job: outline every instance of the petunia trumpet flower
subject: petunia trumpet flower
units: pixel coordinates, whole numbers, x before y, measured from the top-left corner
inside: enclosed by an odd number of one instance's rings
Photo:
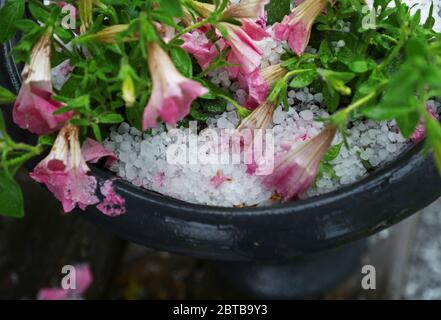
[[[207,89],[197,82],[189,79],[180,74],[167,54],[158,43],[152,42],[148,45],[149,51],[149,56],[148,63],[153,85],[152,93],[149,101],[144,111],[143,122],[143,130],[156,127],[158,116],[167,123],[173,125],[189,114],[191,102],[198,97],[208,93]]]
[[[328,125],[321,133],[307,142],[303,142],[299,145],[293,148],[285,154],[277,158],[275,162],[274,171],[263,179],[263,184],[269,188],[274,189],[283,201],[287,201],[303,193],[314,181],[318,172],[321,160],[328,150],[336,134],[337,127],[333,125]]]
[[[229,64],[237,64],[238,67],[230,68],[230,74],[233,78],[237,77],[239,72],[246,75],[254,71],[260,64],[262,55],[261,51],[254,42],[261,40],[269,35],[265,31],[256,21],[264,15],[264,6],[269,2],[266,0],[247,0],[235,5],[229,6],[223,13],[224,19],[234,19],[241,22],[243,26],[239,26],[226,22],[219,23],[220,25],[228,34],[225,40],[232,50],[228,57]],[[190,1],[189,3],[197,13],[198,12],[202,17],[207,18],[215,9],[214,5],[203,3],[196,1]]]
[[[227,23],[220,23],[228,33],[228,37],[225,39],[227,43],[232,49],[227,58],[228,62],[233,65],[237,64],[239,66],[230,68],[230,73],[232,77],[237,77],[238,73],[240,72],[245,75],[250,73],[259,68],[262,58],[262,51],[258,47],[251,36],[241,27]]]
[[[303,1],[295,7],[290,15],[285,17],[282,22],[276,25],[275,30],[275,36],[278,41],[287,40],[291,49],[298,55],[301,55],[305,50],[309,42],[312,26],[316,19],[323,11],[326,7],[327,0],[307,0]]]
[[[71,212],[77,205],[83,210],[90,205],[97,204],[99,201],[95,194],[97,183],[95,177],[88,175],[89,169],[83,156],[78,138],[78,128],[71,125],[66,125],[59,133],[50,154],[38,164],[30,175],[35,181],[46,184],[46,186],[62,204],[65,213]]]
[[[49,134],[61,128],[72,115],[71,111],[60,115],[54,115],[53,112],[63,105],[61,103],[52,99],[53,91],[50,60],[51,48],[51,33],[47,31],[40,39],[34,47],[31,54],[30,64],[26,64],[23,70],[22,75],[23,82],[13,109],[13,121],[20,127],[38,135]]]
[[[258,107],[246,118],[242,122],[237,129],[240,131],[247,129],[267,129],[270,125],[272,120],[273,114],[276,104],[273,102],[266,101]]]
[[[190,33],[187,33],[181,37],[184,42],[181,47],[189,53],[194,56],[200,66],[203,70],[207,69],[215,58],[220,54],[218,53],[226,48],[225,40],[221,39],[215,44],[208,39],[203,31],[198,29]]]

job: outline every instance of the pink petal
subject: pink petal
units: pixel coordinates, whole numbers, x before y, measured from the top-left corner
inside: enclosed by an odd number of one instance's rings
[[[74,266],[75,270],[76,289],[50,288],[44,288],[40,289],[37,295],[37,300],[61,300],[76,299],[80,299],[90,286],[93,282],[93,276],[89,264],[83,264]]]
[[[290,47],[296,55],[301,55],[305,50],[309,42],[310,36],[310,30],[305,23],[301,22],[299,22],[291,27],[290,31],[291,33],[288,38],[288,42]]]
[[[101,211],[105,215],[113,217],[121,215],[126,213],[125,203],[125,199],[114,191],[113,184],[111,180],[105,181],[100,190],[103,196],[105,197],[102,202],[97,205],[97,209]]]
[[[255,44],[252,39],[242,28],[235,26],[226,24],[228,32],[228,38],[226,39],[227,43],[231,46],[234,57],[232,60],[238,62],[240,66],[241,72],[244,74],[248,74],[252,72],[257,69],[260,65],[262,57],[262,52]]]
[[[223,175],[222,172],[218,171],[216,175],[210,179],[210,185],[216,189],[220,187],[223,183],[229,180],[229,178]]]
[[[37,299],[40,300],[67,300],[69,296],[69,294],[68,290],[55,288],[44,288],[40,289],[37,295]]]
[[[82,149],[82,153],[85,161],[92,163],[97,163],[101,158],[108,157],[106,164],[107,166],[111,166],[117,160],[117,156],[111,151],[106,149],[103,145],[94,140],[90,138],[85,138],[87,139],[83,142]]]
[[[267,188],[274,188],[284,201],[287,201],[304,192],[314,181],[316,175],[316,171],[310,171],[307,169],[296,163],[292,164],[280,164],[283,159],[279,158],[274,165],[278,168],[272,174],[264,178],[263,183]]]
[[[184,45],[180,46],[190,54],[194,56],[203,70],[207,68],[211,63],[219,54],[219,53],[216,47],[212,42],[208,40],[203,32],[199,30],[197,30],[192,33],[188,33],[181,37],[184,41]],[[224,46],[225,48],[225,44],[219,46],[222,51]]]
[[[65,212],[70,212],[78,205],[80,209],[84,210],[87,206],[96,204],[100,201],[95,194],[97,183],[95,176],[90,176],[85,172],[79,169],[75,170],[70,170],[68,174],[68,179],[65,187],[64,194],[64,198],[62,202]]]
[[[417,143],[421,141],[425,138],[426,135],[425,128],[424,120],[421,120],[414,132],[410,138],[410,139],[413,143]],[[433,108],[428,107],[427,109],[428,111],[435,120],[436,118],[437,120],[438,116],[432,109]]]
[[[249,19],[243,19],[242,24],[242,28],[252,39],[256,41],[260,41],[264,39],[265,38],[270,36],[268,32],[266,30],[266,21],[264,22],[255,22]],[[261,25],[264,24],[264,26]]]
[[[267,83],[261,75],[260,69],[256,69],[255,71],[247,75],[239,74],[239,82],[242,88],[248,92],[248,98],[245,105],[248,109],[252,110],[264,102],[265,102],[269,92],[269,87]]]
[[[26,129],[35,134],[40,135],[49,134],[60,129],[65,123],[72,116],[72,112],[65,113],[61,115],[55,116],[53,114],[62,104],[52,99],[51,98],[51,93],[40,89],[34,86],[24,83],[21,88],[13,109],[13,120],[21,128]]]

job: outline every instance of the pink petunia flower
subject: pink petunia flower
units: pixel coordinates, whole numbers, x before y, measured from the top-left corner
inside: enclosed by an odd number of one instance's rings
[[[30,63],[25,66],[22,73],[23,83],[13,109],[13,121],[20,127],[38,135],[48,134],[60,129],[73,114],[70,112],[55,116],[53,112],[63,105],[52,99],[53,92],[50,61],[51,45],[51,33],[45,33],[34,47],[32,51]]]
[[[224,21],[220,25],[228,34],[224,40],[231,49],[227,59],[229,63],[238,66],[229,68],[231,78],[237,78],[239,72],[246,75],[256,70],[260,65],[262,53],[254,42],[261,40],[269,35],[264,28],[266,24],[262,19],[266,20],[264,7],[270,1],[266,0],[243,0],[239,4],[228,6],[221,16],[226,20],[231,19],[237,20],[241,22],[243,26],[239,26]],[[191,0],[189,3],[193,8],[197,12],[206,19],[215,9],[214,5]]]
[[[148,63],[153,85],[152,93],[149,101],[144,111],[143,122],[143,130],[156,127],[157,123],[157,118],[160,117],[168,124],[174,125],[188,114],[190,110],[190,106],[194,99],[207,93],[207,89],[197,82],[189,79],[180,74],[167,54],[158,43],[153,42],[149,44],[149,56]]]
[[[93,282],[93,277],[91,269],[88,264],[83,264],[74,266],[75,275],[69,274],[75,282],[75,289],[55,288],[44,288],[40,289],[37,295],[37,300],[77,300],[82,299],[83,294],[84,294]]]
[[[302,2],[295,7],[290,15],[285,17],[282,22],[276,25],[275,30],[275,36],[278,41],[287,40],[291,49],[298,55],[301,55],[305,50],[309,42],[312,26],[316,19],[326,7],[327,0],[306,0]]]
[[[258,69],[261,63],[263,53],[257,46],[249,34],[242,28],[233,24],[221,23],[221,25],[228,31],[228,36],[225,40],[231,48],[231,51],[228,56],[227,59],[230,64],[238,66],[229,68],[230,76],[236,79],[240,71],[243,75],[247,75]]]
[[[287,201],[303,193],[313,183],[318,172],[319,166],[322,158],[326,153],[330,146],[335,136],[337,129],[335,126],[327,126],[321,133],[307,142],[303,142],[275,160],[275,164],[274,171],[263,179],[263,184],[267,187],[275,190],[280,197],[285,201]]]
[[[81,152],[81,148],[78,138],[78,128],[71,125],[66,125],[59,133],[50,154],[38,164],[30,175],[33,179],[40,183],[44,183],[47,187],[62,204],[65,213],[71,212],[77,206],[83,210],[88,206],[98,203],[99,201],[95,194],[97,183],[96,178],[87,174],[90,169],[87,165]]]
[[[212,62],[219,54],[219,52],[223,51],[226,47],[225,41],[221,39],[214,44],[208,39],[205,34],[202,30],[198,29],[190,33],[188,33],[182,36],[182,39],[185,43],[180,46],[190,54],[194,56],[201,68],[204,70],[209,67]]]

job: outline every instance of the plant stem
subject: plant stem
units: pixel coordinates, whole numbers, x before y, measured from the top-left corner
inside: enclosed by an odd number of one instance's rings
[[[314,70],[311,68],[307,69],[298,69],[290,71],[284,76],[284,79],[287,81],[289,77],[294,76],[292,75],[300,74],[306,72]]]
[[[376,91],[372,91],[372,92],[360,99],[352,103],[342,111],[347,114],[348,117],[351,112],[360,107],[369,101],[376,96],[377,92]]]
[[[242,119],[248,116],[251,112],[247,109],[238,104],[235,100],[231,98],[228,95],[218,94],[217,95],[233,105],[237,110]]]
[[[210,19],[208,18],[205,19],[197,23],[185,28],[175,35],[171,41],[170,42],[170,43],[174,43],[177,40],[183,35],[185,34],[201,27],[208,23],[209,23]]]

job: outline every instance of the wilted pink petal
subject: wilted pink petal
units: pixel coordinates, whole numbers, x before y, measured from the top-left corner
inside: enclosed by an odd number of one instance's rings
[[[243,0],[238,3],[230,5],[223,13],[222,17],[226,19],[234,19],[238,20],[249,19],[257,19],[265,13],[265,6],[271,1],[267,0]]]
[[[224,182],[232,180],[231,179],[231,178],[224,176],[220,170],[218,171],[217,171],[216,175],[210,179],[210,183],[212,187],[213,187],[216,189],[220,187]]]
[[[33,179],[40,183],[44,183],[46,186],[62,204],[63,208],[66,213],[71,212],[77,205],[83,210],[89,205],[97,204],[99,201],[95,194],[96,186],[97,183],[95,177],[87,175],[89,170],[82,156],[80,145],[78,139],[78,128],[67,124],[59,133],[50,154],[38,164],[30,175]]]
[[[40,289],[37,295],[37,299],[40,300],[67,300],[69,295],[68,290],[56,288],[43,288],[41,289]]]
[[[154,175],[153,179],[154,187],[157,188],[162,188],[164,186],[165,174],[164,172],[158,172]]]
[[[188,33],[182,36],[184,43],[181,47],[196,58],[197,61],[203,70],[207,68],[211,63],[219,54],[218,48],[215,46],[218,46],[220,51],[224,50],[226,45],[223,39],[219,40],[216,45],[206,38],[205,34],[200,30],[196,30],[191,33]]]
[[[76,168],[69,171],[68,178],[65,188],[65,197],[62,201],[65,212],[71,212],[77,205],[81,210],[85,210],[86,206],[97,204],[99,201],[95,194],[97,186],[97,182],[95,177],[87,174],[88,170],[87,171],[81,168]]]
[[[278,41],[287,40],[291,49],[298,55],[302,54],[308,45],[312,26],[318,16],[326,7],[326,0],[306,0],[304,1],[298,1],[297,5],[289,16],[285,16],[282,22],[276,25],[275,30],[275,36]]]
[[[143,130],[155,127],[157,119],[159,116],[168,124],[174,125],[188,115],[191,103],[198,97],[207,93],[209,91],[199,83],[184,77],[179,73],[167,54],[158,44],[153,42],[149,44],[149,67],[152,78],[153,86],[152,94],[144,112],[143,121]]]
[[[248,97],[246,102],[245,107],[251,110],[253,110],[261,104],[266,101],[269,91],[269,87],[267,83],[264,78],[263,78],[259,69],[257,69],[251,73],[247,75],[242,75],[240,72],[238,77],[241,88],[248,92]]]
[[[76,275],[70,274],[71,277],[75,277],[75,289],[51,288],[44,288],[40,289],[37,295],[37,300],[72,300],[81,299],[83,294],[84,294],[93,282],[93,277],[91,269],[89,264],[83,264],[74,266],[75,274]]]
[[[256,22],[252,20],[248,19],[244,19],[242,22],[242,28],[252,39],[256,41],[260,41],[270,36],[270,35],[266,30],[266,22],[267,21],[263,22],[265,20],[259,20]]]
[[[29,84],[23,83],[13,109],[13,120],[18,126],[35,134],[40,135],[49,134],[61,128],[68,119],[72,116],[72,112],[65,113],[61,115],[54,116],[53,112],[63,105],[61,103],[51,99],[52,93],[40,89]]]
[[[417,143],[421,141],[425,138],[426,134],[425,129],[425,125],[424,120],[421,120],[414,132],[410,138],[410,139],[413,143]],[[438,116],[432,109],[433,108],[428,107],[427,109],[428,111],[435,120],[436,118],[437,120]]]
[[[82,147],[82,151],[83,157],[86,162],[93,163],[97,163],[101,158],[108,157],[106,164],[107,166],[111,166],[113,164],[117,161],[117,157],[112,151],[108,150],[100,143],[90,138],[86,138],[86,139],[83,143]]]
[[[333,140],[336,132],[336,127],[332,126],[328,126],[318,135],[312,139],[306,142],[300,143],[300,145],[294,148],[283,155],[276,158],[274,171],[263,179],[263,184],[267,187],[273,189],[282,197],[283,201],[287,201],[301,194],[313,183],[318,172],[321,159],[325,155]]]
[[[99,209],[105,215],[113,217],[121,215],[126,213],[125,203],[125,199],[114,191],[113,184],[111,180],[105,181],[100,190],[102,194],[105,198],[97,205],[97,209]]]

